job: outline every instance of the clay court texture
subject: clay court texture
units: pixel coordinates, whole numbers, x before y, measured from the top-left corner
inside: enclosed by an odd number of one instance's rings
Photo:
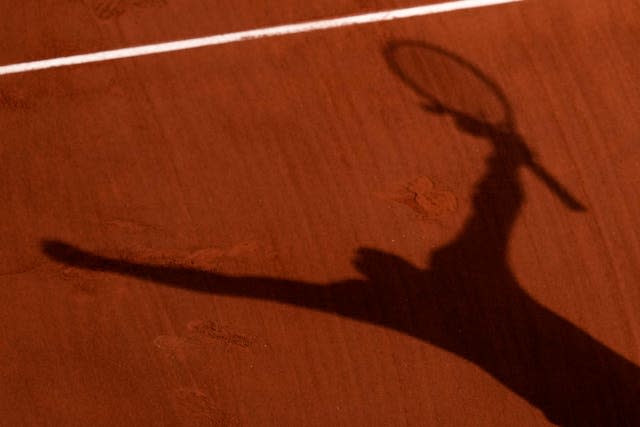
[[[192,0],[3,0],[0,4],[0,426],[640,426],[640,106],[640,4],[635,0],[418,1],[414,0],[222,1]]]

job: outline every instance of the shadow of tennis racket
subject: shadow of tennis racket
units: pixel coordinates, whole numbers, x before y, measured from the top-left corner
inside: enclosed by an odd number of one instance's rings
[[[438,46],[418,41],[397,41],[389,44],[384,52],[387,61],[393,72],[422,98],[422,107],[430,113],[450,116],[459,128],[467,133],[486,138],[492,141],[497,153],[505,153],[512,159],[525,165],[555,193],[568,208],[577,211],[586,211],[585,207],[541,165],[537,161],[517,131],[514,113],[502,89],[477,68],[459,56]]]

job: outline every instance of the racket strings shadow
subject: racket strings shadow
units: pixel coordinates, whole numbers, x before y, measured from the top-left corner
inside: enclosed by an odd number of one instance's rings
[[[352,263],[365,278],[331,283],[313,283],[265,277],[236,277],[185,267],[148,264],[101,256],[59,241],[43,241],[42,251],[52,259],[73,267],[122,275],[178,288],[217,295],[271,301],[333,314],[391,329],[427,342],[470,361],[543,412],[552,422],[565,426],[605,425],[628,426],[640,425],[640,368],[614,352],[565,319],[541,305],[524,291],[508,264],[508,246],[511,233],[525,199],[519,173],[532,159],[523,139],[513,130],[489,124],[457,112],[447,111],[461,131],[486,140],[494,147],[484,174],[474,188],[473,209],[461,230],[453,240],[430,254],[430,269],[422,269],[392,254],[368,248],[359,249]]]

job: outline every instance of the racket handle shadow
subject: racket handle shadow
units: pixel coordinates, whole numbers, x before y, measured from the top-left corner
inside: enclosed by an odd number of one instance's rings
[[[528,165],[531,171],[545,183],[553,193],[555,193],[564,204],[571,210],[582,212],[586,211],[586,207],[569,193],[569,191],[561,184],[539,164],[535,162],[530,162]]]

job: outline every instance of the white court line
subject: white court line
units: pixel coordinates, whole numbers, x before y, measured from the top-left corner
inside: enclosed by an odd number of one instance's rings
[[[488,6],[519,2],[524,0],[461,0],[364,14],[263,28],[257,29],[176,41],[145,45],[42,60],[0,66],[0,75],[4,75],[67,66],[155,54],[237,42],[241,41],[314,31],[393,20]]]

